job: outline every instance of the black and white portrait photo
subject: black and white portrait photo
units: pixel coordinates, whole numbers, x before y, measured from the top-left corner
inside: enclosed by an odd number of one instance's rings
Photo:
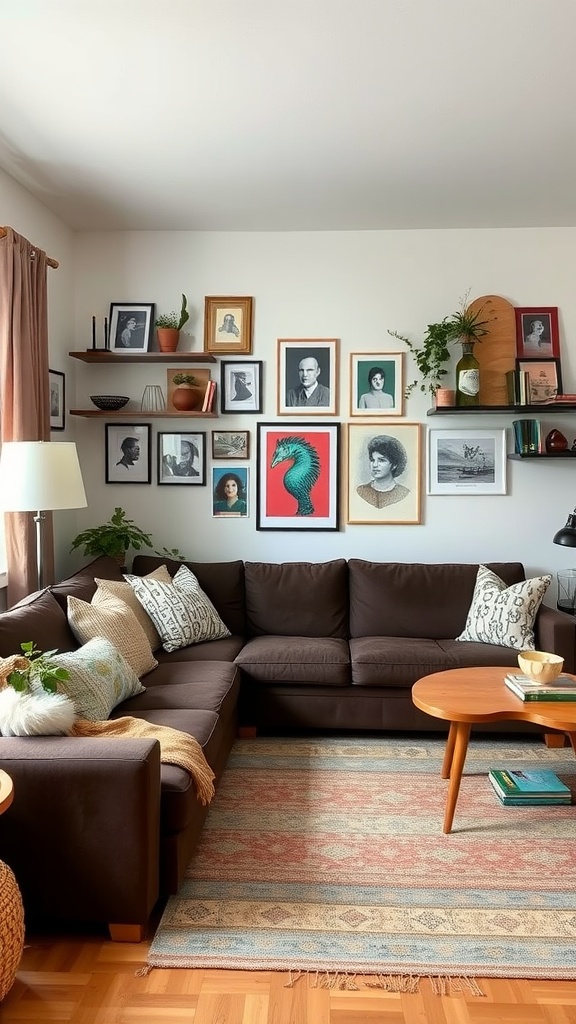
[[[111,303],[110,310],[109,343],[110,350],[120,353],[139,353],[148,351],[150,342],[154,313],[154,304],[126,303],[127,304]]]
[[[106,470],[105,477],[106,483],[151,483],[151,461],[150,442],[151,426],[146,424],[106,424]]]
[[[376,425],[348,425],[348,523],[400,523],[413,524],[420,522],[420,424],[407,424],[397,425],[380,423]]]
[[[206,432],[181,432],[177,433],[165,432],[159,432],[157,436],[158,456],[157,480],[159,484],[176,485],[189,484],[206,485]]]
[[[337,372],[338,340],[313,339],[291,340],[279,339],[278,344],[278,414],[297,415],[300,409],[305,415],[316,414],[335,414],[337,410]]]
[[[65,374],[59,371],[49,370],[50,423],[50,430],[65,430]]]

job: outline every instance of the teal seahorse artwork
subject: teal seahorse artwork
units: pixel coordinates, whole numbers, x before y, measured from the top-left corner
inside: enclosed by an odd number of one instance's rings
[[[296,516],[308,516],[313,515],[315,510],[311,498],[311,492],[320,475],[320,460],[317,450],[307,441],[303,437],[295,436],[288,436],[278,440],[269,466],[273,468],[283,462],[288,461],[292,463],[286,471],[283,480],[285,490],[297,500]]]

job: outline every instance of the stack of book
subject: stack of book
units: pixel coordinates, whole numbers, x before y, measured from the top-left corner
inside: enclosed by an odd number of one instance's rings
[[[525,405],[530,404],[530,377],[528,371],[512,370],[506,372],[506,381],[508,401],[510,405]]]
[[[544,769],[537,770],[499,769],[491,769],[489,773],[489,780],[502,804],[516,806],[571,804],[571,791],[558,777],[553,771]]]
[[[551,684],[544,685],[536,683],[527,675],[521,674],[508,673],[504,679],[506,686],[523,701],[540,701],[544,702],[559,701],[576,702],[576,681],[572,678],[562,674]]]
[[[208,380],[206,388],[201,412],[212,412],[213,409],[214,399],[216,388],[216,382],[212,380]]]

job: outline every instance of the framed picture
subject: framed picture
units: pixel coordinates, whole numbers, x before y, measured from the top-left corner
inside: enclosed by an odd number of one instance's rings
[[[221,361],[221,413],[260,413],[262,409],[262,362],[243,362]]]
[[[110,308],[109,349],[120,353],[140,353],[148,351],[151,337],[154,318],[155,303],[111,303]]]
[[[222,354],[248,354],[252,353],[253,305],[252,297],[205,297],[204,344],[204,351]]]
[[[206,485],[206,432],[179,432],[175,433],[163,432],[158,432],[157,439],[157,477],[158,485]]]
[[[257,530],[298,530],[337,531],[339,527],[339,455],[340,423],[322,425],[307,423],[294,423],[288,426],[281,426],[277,423],[259,423],[257,439]]]
[[[403,412],[404,381],[403,376],[403,353],[383,353],[350,353],[350,380],[351,384],[350,405],[350,416],[377,417],[393,415],[401,416]]]
[[[151,452],[150,448],[151,428],[149,424],[129,424],[105,424],[105,431],[106,436],[105,445],[105,483],[151,483]]]
[[[337,414],[338,360],[338,339],[301,339],[295,340],[279,339],[277,355],[277,415],[298,415],[298,409],[303,410],[301,415],[333,415]]]
[[[362,524],[419,524],[421,500],[420,436],[421,427],[419,423],[396,424],[384,422],[367,425],[348,424],[348,522]]]
[[[560,357],[558,311],[558,307],[515,307],[516,325],[516,354],[518,359],[525,359],[547,357]]]
[[[521,372],[528,372],[528,391],[530,404],[544,404],[554,400],[557,395],[562,394],[562,385],[560,359],[554,358],[549,359],[517,360],[517,369]]]
[[[213,459],[238,459],[240,460],[249,458],[250,439],[250,431],[228,431],[214,430],[212,433],[212,455]]]
[[[436,495],[474,494],[485,495],[490,494],[501,495],[506,494],[506,429],[459,429],[441,430],[429,429],[428,434],[428,493]]]
[[[216,518],[236,518],[247,517],[249,513],[248,496],[249,471],[247,467],[231,468],[216,467],[212,469],[212,515]]]
[[[62,372],[49,370],[49,389],[50,411],[50,430],[65,430],[65,374]]]

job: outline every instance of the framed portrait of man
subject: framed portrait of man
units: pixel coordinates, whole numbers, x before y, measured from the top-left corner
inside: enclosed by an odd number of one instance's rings
[[[421,465],[420,461],[421,425],[417,423],[391,423],[382,421],[370,424],[348,424],[348,471],[347,478],[348,502],[348,523],[369,524],[419,524],[421,513]]]
[[[111,303],[110,308],[109,349],[120,354],[138,354],[149,351],[153,323],[155,303]]]
[[[105,473],[105,483],[151,483],[151,457],[150,444],[151,428],[149,424],[106,424]]]
[[[338,406],[338,357],[339,339],[279,339],[277,355],[277,415],[336,415]]]

